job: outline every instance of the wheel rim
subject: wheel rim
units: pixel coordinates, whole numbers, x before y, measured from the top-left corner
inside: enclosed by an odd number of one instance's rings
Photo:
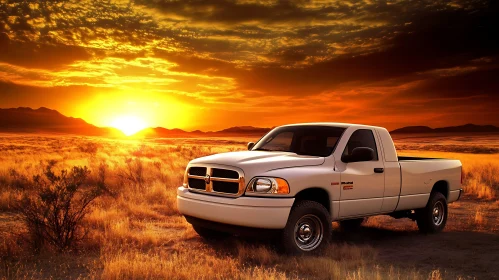
[[[320,244],[323,238],[323,225],[321,220],[317,216],[310,214],[308,214],[303,216],[296,222],[294,230],[295,243],[301,250],[306,251],[310,251],[316,249]]]
[[[434,205],[432,213],[432,216],[434,225],[439,226],[441,225],[444,219],[445,215],[445,209],[443,204],[441,201],[437,201]]]

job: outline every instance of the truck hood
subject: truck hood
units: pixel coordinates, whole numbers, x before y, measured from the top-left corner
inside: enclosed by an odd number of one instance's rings
[[[270,170],[293,167],[312,166],[321,165],[325,162],[325,157],[319,157],[300,155],[294,153],[288,152],[251,151],[243,151],[241,152],[231,152],[212,155],[195,159],[189,163],[194,165],[213,164],[225,165],[237,167],[243,170],[246,176],[254,177]]]

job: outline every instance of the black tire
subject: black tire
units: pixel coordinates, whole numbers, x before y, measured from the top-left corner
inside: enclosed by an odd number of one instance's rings
[[[354,231],[358,230],[361,226],[367,219],[365,218],[361,218],[357,219],[345,220],[339,222],[340,227],[342,231],[351,232],[349,231]]]
[[[322,204],[314,201],[303,200],[296,203],[291,210],[286,226],[282,231],[281,242],[284,251],[289,254],[301,254],[313,252],[323,248],[325,244],[329,243],[332,233],[332,224],[329,212],[327,210]]]
[[[430,196],[429,200],[425,208],[420,209],[416,210],[416,221],[420,232],[427,234],[432,233],[437,233],[443,230],[446,224],[448,213],[447,201],[445,197],[442,193],[438,192],[433,192]]]
[[[231,234],[224,232],[222,232],[204,227],[196,225],[192,225],[197,234],[203,238],[209,240],[219,240],[227,238]]]

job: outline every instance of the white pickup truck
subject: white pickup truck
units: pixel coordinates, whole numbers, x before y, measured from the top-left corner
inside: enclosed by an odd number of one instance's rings
[[[255,143],[248,143],[248,151],[221,153],[192,160],[187,166],[183,186],[179,187],[177,193],[178,209],[201,236],[212,237],[224,232],[236,233],[255,232],[264,236],[267,229],[277,233],[284,250],[291,253],[301,253],[315,251],[331,239],[333,221],[338,221],[341,227],[353,228],[361,224],[365,217],[384,214],[397,218],[407,217],[416,221],[421,232],[432,233],[441,231],[445,226],[447,218],[447,204],[458,200],[462,194],[461,161],[430,158],[398,157],[391,136],[385,128],[371,126],[339,123],[309,123],[288,125],[275,128]]]

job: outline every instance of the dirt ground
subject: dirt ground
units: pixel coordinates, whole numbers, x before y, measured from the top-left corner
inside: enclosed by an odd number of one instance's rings
[[[374,247],[379,253],[378,258],[379,262],[387,262],[398,268],[414,268],[428,272],[434,269],[445,270],[451,274],[480,279],[499,279],[499,204],[495,202],[481,202],[464,197],[461,201],[449,205],[449,216],[445,231],[439,234],[427,235],[420,234],[417,230],[416,223],[408,219],[396,219],[386,216],[373,217],[358,231],[354,233],[348,233],[336,232],[332,242],[345,242],[353,244],[368,244]],[[485,216],[479,225],[475,220],[476,208],[483,210]]]
[[[388,216],[380,216],[372,217],[360,228],[354,232],[342,232],[335,223],[332,243],[374,247],[373,248],[378,252],[377,261],[382,266],[392,266],[396,269],[405,270],[413,269],[427,275],[436,270],[445,271],[447,275],[461,276],[465,279],[499,279],[499,202],[487,201],[481,201],[465,197],[459,201],[449,205],[449,215],[446,228],[442,233],[427,235],[419,233],[416,223],[407,218],[395,219]],[[482,209],[484,218],[478,223],[475,219],[477,209]],[[218,249],[225,249],[231,245],[214,243],[210,245]],[[244,237],[244,242],[250,243],[266,243],[270,241],[256,241]],[[194,243],[205,241],[196,238],[190,241]]]

